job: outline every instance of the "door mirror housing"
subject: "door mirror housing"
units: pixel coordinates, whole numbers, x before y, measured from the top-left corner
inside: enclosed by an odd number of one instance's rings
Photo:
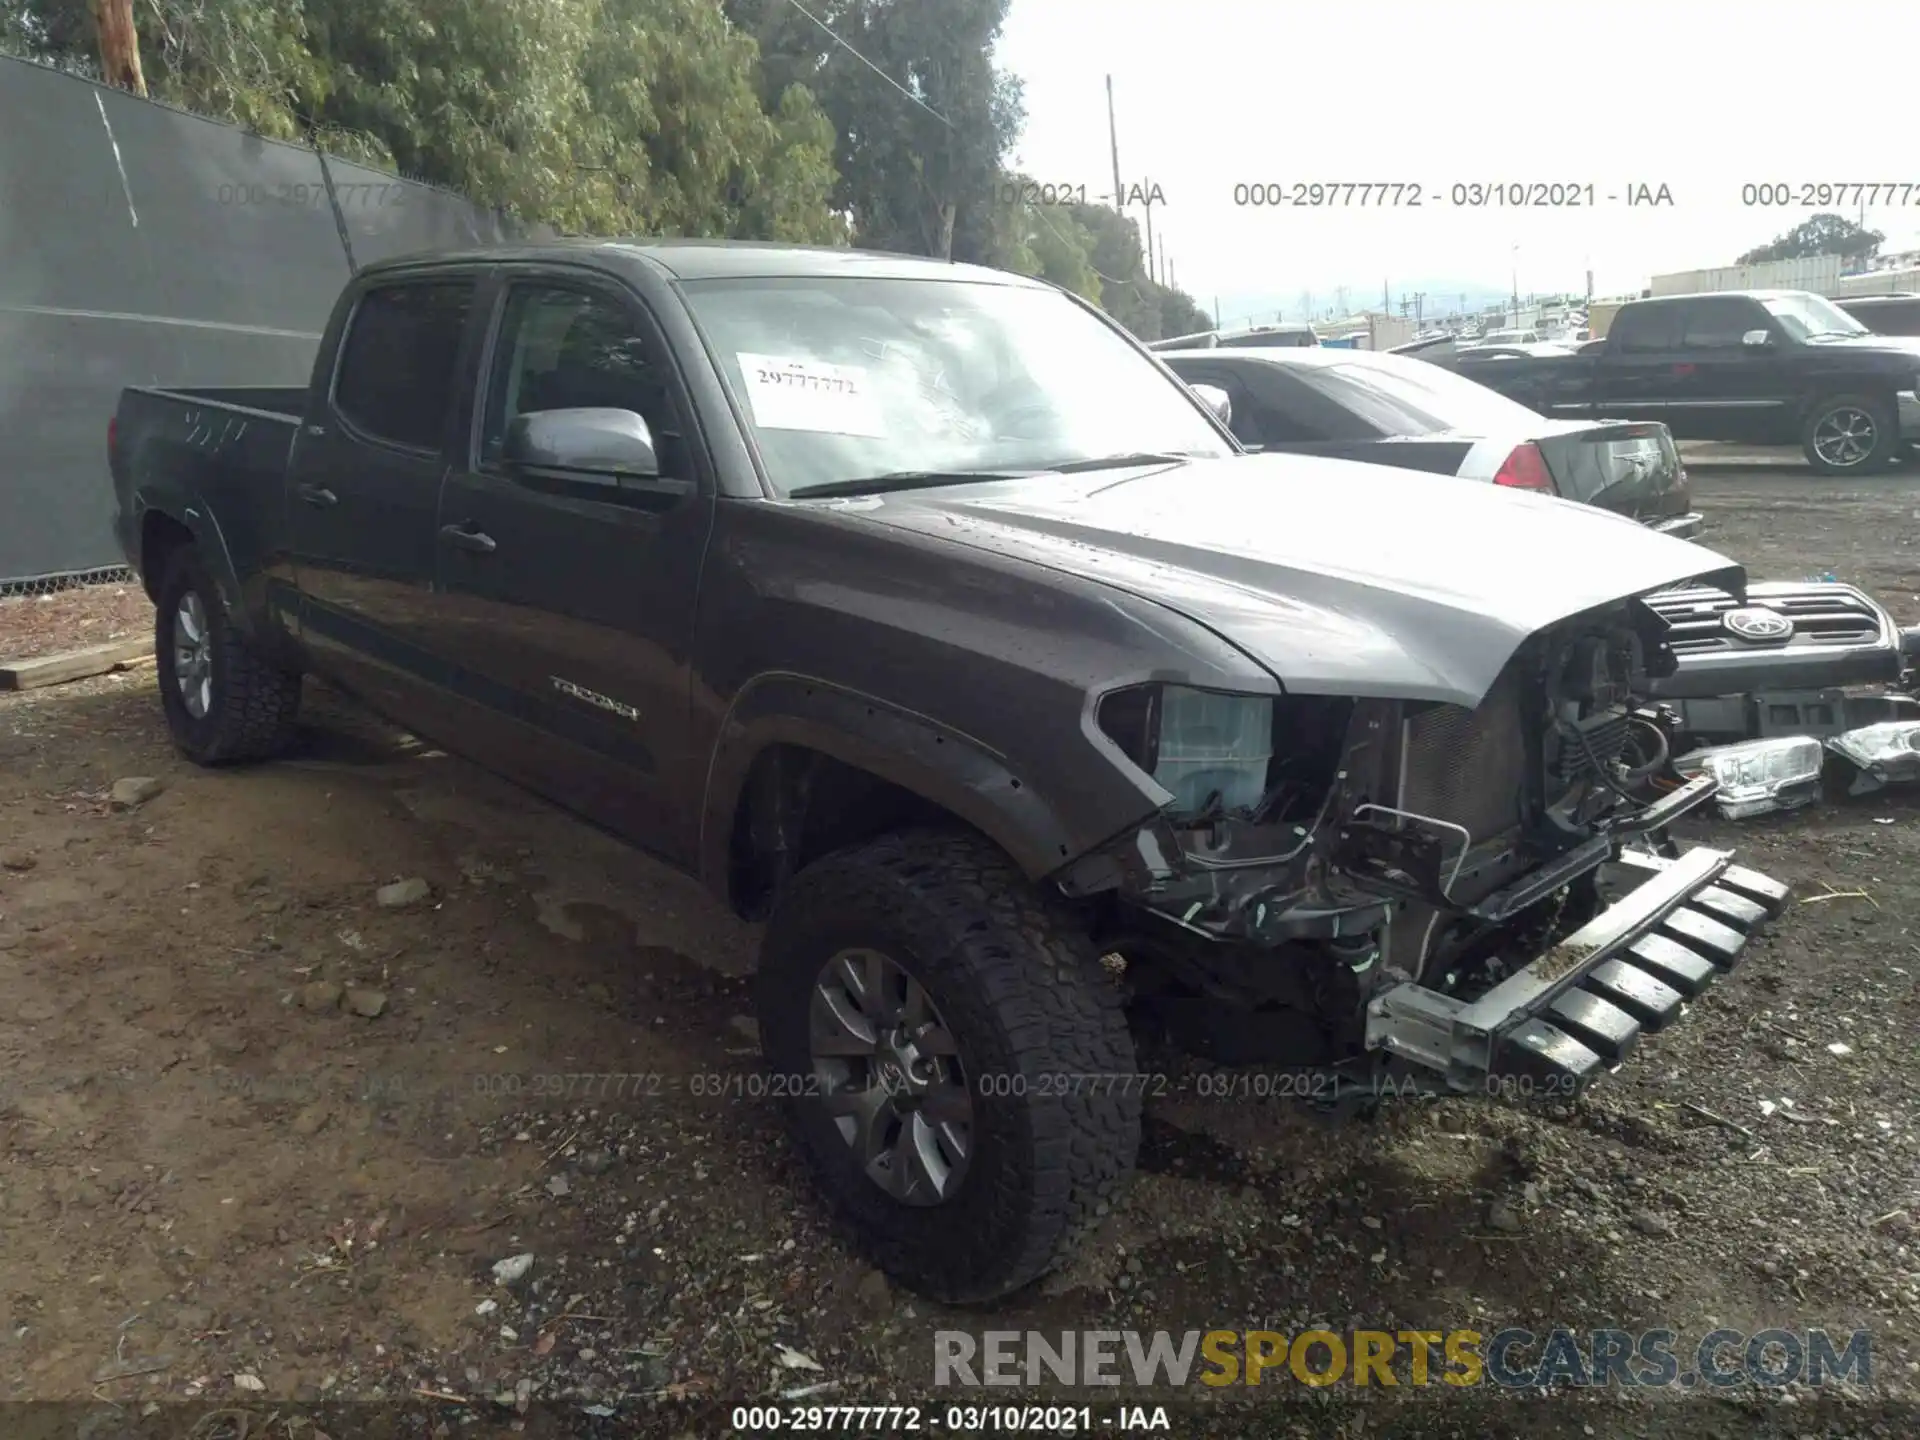
[[[1203,383],[1191,385],[1192,390],[1223,425],[1230,425],[1232,412],[1231,399],[1227,391],[1217,386]]]
[[[555,471],[658,479],[661,468],[648,422],[634,411],[612,408],[570,408],[530,412],[517,416],[509,423],[502,454],[509,465],[530,470]]]
[[[1749,347],[1764,347],[1772,343],[1772,337],[1770,331],[1764,328],[1756,328],[1744,332],[1742,338],[1742,345]]]

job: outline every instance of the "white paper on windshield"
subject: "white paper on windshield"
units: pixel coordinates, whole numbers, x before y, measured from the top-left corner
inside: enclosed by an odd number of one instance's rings
[[[884,433],[871,386],[869,372],[863,367],[837,365],[821,361],[741,352],[736,354],[756,426],[766,429],[796,430],[876,438]]]

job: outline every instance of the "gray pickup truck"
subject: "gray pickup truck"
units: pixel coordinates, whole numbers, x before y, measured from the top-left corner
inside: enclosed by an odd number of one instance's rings
[[[1746,576],[1724,557],[1578,504],[1340,460],[1243,454],[1208,403],[1096,310],[1038,281],[899,257],[746,245],[602,242],[388,261],[355,277],[326,328],[307,390],[129,389],[109,439],[121,541],[156,604],[159,692],[178,748],[203,765],[270,757],[292,740],[304,673],[320,674],[390,716],[697,874],[725,905],[767,922],[757,981],[762,1043],[798,1148],[853,1237],[898,1280],[949,1302],[1002,1297],[1048,1270],[1134,1164],[1144,1100],[1169,1084],[1138,1061],[1132,1017],[1215,1061],[1285,1067],[1311,1094],[1365,1095],[1410,1078],[1437,1092],[1572,1096],[1734,964],[1787,889],[1708,847],[1681,852],[1665,832],[1715,791],[1704,776],[1651,803],[1634,798],[1630,713],[1675,665],[1671,626],[1643,597],[1687,583],[1739,600]]]

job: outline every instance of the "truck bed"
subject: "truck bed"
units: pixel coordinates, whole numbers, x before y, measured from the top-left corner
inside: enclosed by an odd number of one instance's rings
[[[116,496],[116,524],[125,554],[140,565],[142,517],[148,508],[216,518],[226,549],[242,574],[256,574],[280,548],[284,519],[283,493],[290,450],[304,413],[306,390],[300,386],[125,389],[116,410],[110,461]]]

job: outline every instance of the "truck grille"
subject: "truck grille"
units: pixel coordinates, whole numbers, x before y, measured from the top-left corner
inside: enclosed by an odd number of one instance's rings
[[[1528,751],[1525,734],[1519,674],[1506,672],[1476,709],[1469,711],[1457,706],[1437,706],[1405,722],[1400,808],[1463,826],[1479,843],[1504,833],[1522,822]]]
[[[1649,596],[1644,601],[1671,626],[1669,643],[1676,655],[1875,644],[1883,639],[1881,617],[1873,602],[1851,586],[1821,582],[1795,586],[1782,585],[1756,586],[1745,606],[1725,592],[1709,588],[1670,591]],[[1780,640],[1755,642],[1741,640],[1724,627],[1722,616],[1743,607],[1773,610],[1793,621],[1793,634]]]

